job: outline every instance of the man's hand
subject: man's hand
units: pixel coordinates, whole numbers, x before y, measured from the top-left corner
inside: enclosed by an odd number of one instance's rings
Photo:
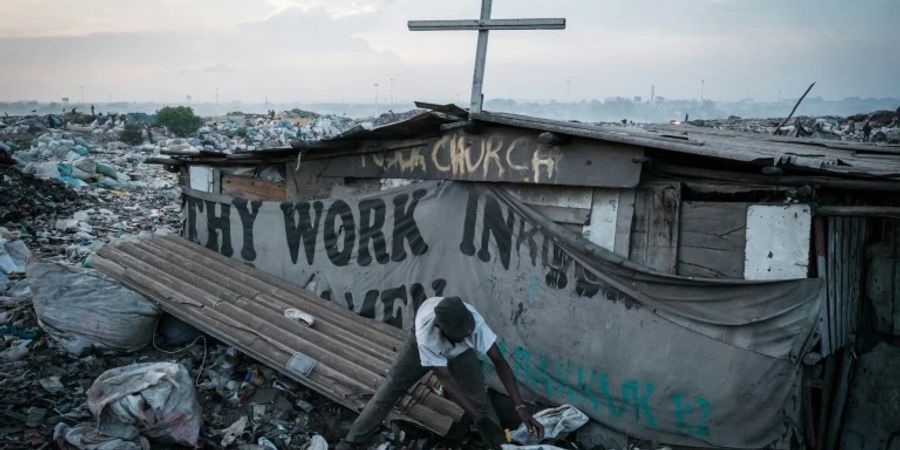
[[[544,426],[534,418],[525,405],[519,405],[516,409],[519,417],[525,425],[530,435],[534,436],[537,440],[543,439],[544,433]]]

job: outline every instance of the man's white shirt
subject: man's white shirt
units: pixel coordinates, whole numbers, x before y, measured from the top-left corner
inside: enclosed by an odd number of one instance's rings
[[[432,297],[423,302],[416,315],[415,324],[415,333],[422,367],[447,367],[449,359],[456,357],[468,350],[472,349],[481,354],[485,354],[496,341],[496,336],[481,316],[473,306],[464,302],[464,304],[474,317],[475,327],[471,335],[460,342],[454,343],[448,340],[436,325],[435,316],[435,308],[444,297]]]

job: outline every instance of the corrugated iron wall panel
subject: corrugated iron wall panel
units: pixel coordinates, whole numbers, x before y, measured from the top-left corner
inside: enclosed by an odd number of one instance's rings
[[[841,348],[847,344],[851,335],[855,333],[859,315],[863,268],[864,248],[867,232],[867,219],[855,217],[829,217],[827,223],[827,244],[826,273],[827,297],[823,307],[820,328],[822,354],[827,355]]]

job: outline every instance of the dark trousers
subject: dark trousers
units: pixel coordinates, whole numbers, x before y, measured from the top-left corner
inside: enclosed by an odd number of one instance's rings
[[[379,427],[397,401],[420,379],[431,369],[421,366],[417,344],[413,335],[400,351],[387,376],[354,422],[344,441],[349,443],[358,444],[367,442]],[[448,368],[456,382],[464,391],[479,413],[499,424],[499,420],[486,392],[482,366],[474,350],[471,349],[448,361]]]

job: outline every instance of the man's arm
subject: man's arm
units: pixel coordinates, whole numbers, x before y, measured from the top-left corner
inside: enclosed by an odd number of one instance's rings
[[[462,407],[467,414],[469,414],[476,423],[482,418],[482,414],[477,409],[469,398],[453,377],[447,366],[436,366],[431,368],[444,388],[446,389],[452,400]]]
[[[489,349],[487,353],[494,365],[498,376],[516,406],[516,413],[528,429],[530,433],[540,439],[543,438],[544,428],[531,414],[523,402],[517,385],[517,381],[512,370],[500,352],[498,347],[495,342]]]

